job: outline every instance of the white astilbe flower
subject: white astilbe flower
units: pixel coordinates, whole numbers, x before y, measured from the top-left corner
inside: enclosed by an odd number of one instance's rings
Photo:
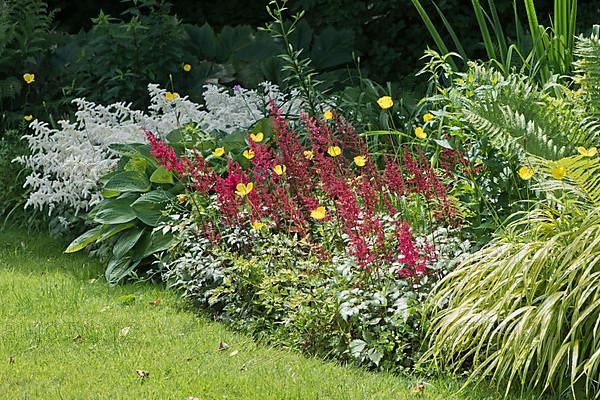
[[[244,89],[236,89],[232,95],[214,85],[206,87],[205,98],[206,105],[205,109],[184,97],[179,97],[173,100],[166,100],[166,91],[155,84],[147,85],[151,100],[147,112],[131,109],[131,104],[120,102],[105,106],[81,99],[72,101],[77,107],[75,122],[59,121],[60,129],[51,129],[47,123],[36,120],[29,125],[33,132],[22,137],[28,141],[31,154],[15,159],[33,171],[26,179],[25,186],[31,189],[26,206],[42,210],[46,208],[51,215],[56,210],[87,211],[102,199],[97,183],[99,179],[115,168],[119,157],[110,148],[110,144],[145,143],[144,129],[159,134],[165,134],[189,122],[199,122],[210,131],[215,130],[229,133],[237,129],[246,129],[266,115],[267,103],[271,98],[280,104],[298,108],[299,104],[293,92],[289,102],[274,84],[265,83],[261,87],[262,93]]]
[[[241,128],[248,129],[258,120],[268,114],[269,101],[273,100],[286,114],[298,115],[302,104],[298,97],[298,92],[294,90],[287,96],[279,90],[278,86],[265,81],[259,85],[259,91],[249,90],[236,86],[231,95],[227,88],[207,84],[203,95],[207,109],[201,113],[205,124],[205,128],[210,131],[217,130],[229,133]]]

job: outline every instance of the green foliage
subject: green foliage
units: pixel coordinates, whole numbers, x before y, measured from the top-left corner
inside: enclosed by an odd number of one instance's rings
[[[11,161],[17,157],[24,154],[28,151],[26,143],[20,140],[22,134],[22,130],[10,130],[2,133],[0,137],[0,169],[2,173],[0,176],[0,218],[5,218],[20,212],[16,209],[22,208],[26,198],[26,194],[23,186],[25,179],[25,172],[21,166]]]
[[[153,229],[165,220],[163,211],[173,205],[177,194],[181,193],[182,187],[175,182],[172,177],[168,178],[169,173],[151,157],[147,145],[119,145],[114,148],[123,156],[119,163],[119,168],[102,179],[102,192],[105,199],[89,212],[90,222],[96,225],[72,241],[65,251],[67,253],[77,252],[94,243],[100,244],[111,239],[112,251],[105,273],[106,278],[110,285],[114,286],[138,267],[151,263],[153,255],[167,249],[173,245],[173,236]]]
[[[524,209],[528,204],[524,201],[537,196],[516,173],[521,165],[526,165],[529,156],[533,155],[550,160],[557,160],[576,153],[579,146],[590,147],[595,145],[600,133],[600,121],[595,114],[589,112],[584,95],[579,95],[559,83],[540,87],[531,79],[519,74],[506,75],[491,68],[474,63],[469,64],[469,70],[464,73],[456,73],[436,53],[430,51],[431,61],[424,69],[430,72],[437,92],[426,100],[437,115],[433,128],[435,140],[447,140],[447,144],[455,151],[460,151],[465,161],[481,170],[478,174],[460,174],[460,183],[456,185],[456,194],[467,209],[474,229],[494,230],[504,225],[504,220],[514,212]]]
[[[487,56],[487,60],[507,75],[513,71],[516,66],[522,73],[531,77],[539,77],[540,83],[547,83],[550,79],[552,74],[564,75],[569,73],[572,68],[574,41],[577,17],[577,0],[555,0],[553,18],[551,28],[540,25],[533,0],[525,0],[524,4],[529,30],[525,35],[519,16],[518,1],[513,1],[515,35],[511,44],[511,38],[505,34],[494,0],[488,1],[488,10],[483,6],[479,0],[472,0],[472,6],[481,35]],[[442,37],[437,28],[423,7],[420,0],[411,0],[427,29],[433,38],[440,52],[446,54],[450,48]],[[434,2],[437,11],[452,39],[455,48],[465,62],[471,58],[465,50],[454,30],[442,11]],[[455,68],[454,61],[450,61],[451,65]]]
[[[547,391],[558,396],[571,392],[575,398],[600,398],[597,378],[600,368],[600,334],[598,322],[600,315],[600,209],[597,201],[600,191],[597,175],[600,165],[597,158],[593,160],[575,157],[565,161],[568,179],[586,191],[592,203],[587,206],[574,202],[566,189],[559,200],[560,209],[550,204],[521,215],[508,226],[507,232],[467,259],[456,271],[449,274],[441,283],[431,305],[447,304],[445,308],[437,313],[430,332],[431,346],[425,357],[447,370],[458,371],[468,363],[475,369],[470,379],[476,382],[490,375],[509,390],[513,385]],[[561,184],[540,187],[556,190]],[[545,161],[548,171],[555,163]],[[588,170],[596,175],[585,176]],[[542,176],[542,181],[553,178]]]
[[[575,52],[578,58],[575,65],[577,76],[575,81],[581,85],[581,90],[585,95],[585,102],[587,103],[589,111],[597,115],[600,114],[600,25],[595,25],[593,33],[588,37],[580,36],[576,43],[576,48]]]
[[[305,353],[355,363],[376,369],[396,371],[411,367],[420,350],[422,301],[429,289],[427,280],[412,283],[398,278],[397,272],[382,273],[376,278],[365,278],[350,259],[344,256],[334,257],[332,263],[319,260],[306,242],[280,234],[256,234],[249,238],[240,227],[232,227],[221,232],[220,242],[213,242],[202,235],[191,218],[180,214],[168,225],[177,232],[179,245],[164,261],[169,266],[164,269],[166,279],[174,286],[180,289],[188,299],[234,327],[267,342],[301,350]]]
[[[42,109],[41,104],[36,104],[41,95],[39,88],[39,81],[43,82],[45,78],[39,69],[39,63],[48,50],[49,42],[48,37],[54,14],[48,11],[46,3],[40,0],[8,0],[0,3],[0,111],[0,131],[9,127],[16,127],[25,115],[33,114]],[[32,85],[28,85],[22,78],[25,73],[36,73],[36,80]]]

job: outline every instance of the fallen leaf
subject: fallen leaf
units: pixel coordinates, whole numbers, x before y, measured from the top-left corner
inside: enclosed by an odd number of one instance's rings
[[[161,303],[161,300],[159,299],[155,299],[157,300],[151,301],[149,303],[150,305],[157,306]]]
[[[136,370],[136,374],[142,378],[143,379],[144,379],[148,378],[150,373],[148,371],[140,370]]]
[[[135,295],[131,294],[127,294],[129,295],[123,295],[118,297],[117,299],[120,303],[125,304],[130,304],[134,302],[136,298]]]
[[[75,336],[74,335],[73,340],[75,342],[82,342],[84,339],[82,335],[79,334]]]
[[[240,351],[236,350],[230,353],[230,357],[236,356],[239,352]]]
[[[230,346],[226,343],[222,341],[221,341],[219,345],[218,350],[220,350],[220,351],[228,349]]]
[[[121,337],[123,337],[127,336],[130,330],[130,327],[128,326],[123,328],[122,328],[119,333],[120,338]]]
[[[110,306],[107,306],[103,307],[100,311],[100,312],[104,312],[110,309]]]
[[[201,399],[196,397],[190,396],[185,399],[187,400],[201,400]]]
[[[413,387],[410,389],[411,393],[417,394],[422,393],[424,392],[425,386],[423,383],[419,383],[418,385]]]

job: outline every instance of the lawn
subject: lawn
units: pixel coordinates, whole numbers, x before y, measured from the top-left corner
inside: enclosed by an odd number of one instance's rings
[[[424,394],[413,394],[410,389],[420,381],[381,373],[377,374],[304,357],[296,353],[255,344],[249,337],[229,331],[223,324],[209,321],[191,312],[172,290],[146,283],[125,284],[110,290],[102,277],[102,266],[84,256],[68,256],[61,253],[65,243],[49,239],[46,235],[30,235],[22,231],[9,230],[0,234],[0,289],[2,304],[0,311],[0,353],[2,364],[0,371],[0,399],[185,399],[192,397],[203,399],[355,399],[451,398],[460,385],[454,380],[425,381]],[[467,395],[455,395],[454,398],[493,399],[499,397],[494,392],[480,389]],[[226,349],[218,350],[222,341],[228,345]]]

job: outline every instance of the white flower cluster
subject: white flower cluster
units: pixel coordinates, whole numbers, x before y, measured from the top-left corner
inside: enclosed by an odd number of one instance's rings
[[[60,129],[51,129],[47,123],[36,120],[29,125],[33,132],[22,137],[28,141],[31,154],[15,159],[33,171],[26,179],[25,186],[31,189],[26,206],[42,210],[47,209],[50,215],[56,210],[70,209],[76,213],[88,210],[102,199],[97,186],[98,179],[112,170],[119,159],[110,148],[111,144],[145,142],[144,129],[160,134],[165,134],[189,122],[202,122],[210,130],[219,130],[225,132],[247,128],[263,116],[269,97],[280,103],[285,101],[283,94],[273,85],[266,83],[261,86],[262,93],[244,89],[235,90],[233,95],[213,85],[206,88],[205,96],[206,108],[192,102],[185,97],[167,101],[166,90],[153,83],[148,86],[151,102],[147,112],[131,109],[131,104],[120,102],[105,106],[81,99],[73,100],[78,109],[75,121],[59,121]]]
[[[268,82],[264,82],[259,85],[259,91],[250,90],[235,86],[231,95],[228,89],[214,85],[206,85],[204,95],[206,111],[202,111],[202,119],[205,124],[204,128],[210,131],[219,130],[228,133],[241,128],[245,129],[249,127],[262,117],[268,115],[269,101],[273,100],[287,115],[299,115],[302,104],[296,89],[292,90],[288,96],[281,92],[278,86]]]

